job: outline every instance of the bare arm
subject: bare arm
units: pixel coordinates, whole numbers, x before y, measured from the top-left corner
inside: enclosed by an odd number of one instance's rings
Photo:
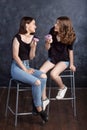
[[[76,71],[76,68],[74,64],[74,57],[73,50],[69,50],[69,54],[70,62],[70,68],[72,71]]]
[[[37,43],[37,42],[33,40],[31,43],[30,48],[31,46],[29,57],[31,58],[29,59],[33,59],[35,56],[36,49]]]
[[[14,38],[13,43],[13,49],[12,47],[13,51],[12,49],[13,54],[13,58],[20,67],[21,69],[28,73],[32,74],[34,71],[34,69],[27,69],[22,62],[19,56],[19,47],[20,45],[17,39],[18,38]]]
[[[25,71],[26,71],[26,68],[23,64],[19,56],[18,57],[19,51],[19,47],[20,45],[17,39],[18,38],[14,38],[13,43],[13,49],[12,47],[13,51],[13,58],[20,67],[22,69]]]

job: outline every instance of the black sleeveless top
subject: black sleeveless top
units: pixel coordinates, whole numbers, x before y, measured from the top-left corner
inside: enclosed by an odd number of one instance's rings
[[[48,55],[51,60],[52,63],[56,64],[61,61],[69,61],[69,50],[73,50],[73,45],[67,45],[57,41],[55,32],[54,31],[54,27],[50,30],[49,34],[51,34],[53,39],[53,43],[52,41],[51,46],[49,50],[48,51]]]
[[[29,60],[30,46],[30,44],[27,44],[21,40],[21,36],[18,34],[15,35],[15,36],[17,39],[20,45],[19,46],[19,56],[21,60]]]

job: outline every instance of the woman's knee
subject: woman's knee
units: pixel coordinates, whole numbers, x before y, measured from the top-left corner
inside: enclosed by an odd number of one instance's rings
[[[40,80],[36,80],[35,85],[37,86],[41,85],[41,81]]]
[[[55,74],[52,70],[50,73],[50,77],[53,79],[54,79],[60,75],[56,73]]]
[[[46,77],[48,76],[44,73],[42,73],[40,77],[44,79],[48,78]]]

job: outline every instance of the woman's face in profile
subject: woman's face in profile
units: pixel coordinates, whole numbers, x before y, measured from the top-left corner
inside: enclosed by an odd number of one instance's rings
[[[54,31],[59,32],[59,20],[57,20],[54,26]]]
[[[35,20],[33,20],[28,24],[26,24],[26,27],[27,31],[31,32],[29,33],[34,33],[36,29],[36,25]]]

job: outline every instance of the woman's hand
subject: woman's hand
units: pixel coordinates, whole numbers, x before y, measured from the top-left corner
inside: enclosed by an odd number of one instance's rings
[[[37,38],[33,38],[33,39],[30,46],[32,47],[32,48],[37,46],[37,42],[39,42],[39,39]]]
[[[76,71],[76,67],[74,65],[70,65],[70,69],[74,72]]]
[[[36,71],[32,68],[28,69],[25,71],[30,74],[32,74]]]
[[[46,43],[51,44],[53,42],[52,35],[49,34],[45,36],[45,39]]]

